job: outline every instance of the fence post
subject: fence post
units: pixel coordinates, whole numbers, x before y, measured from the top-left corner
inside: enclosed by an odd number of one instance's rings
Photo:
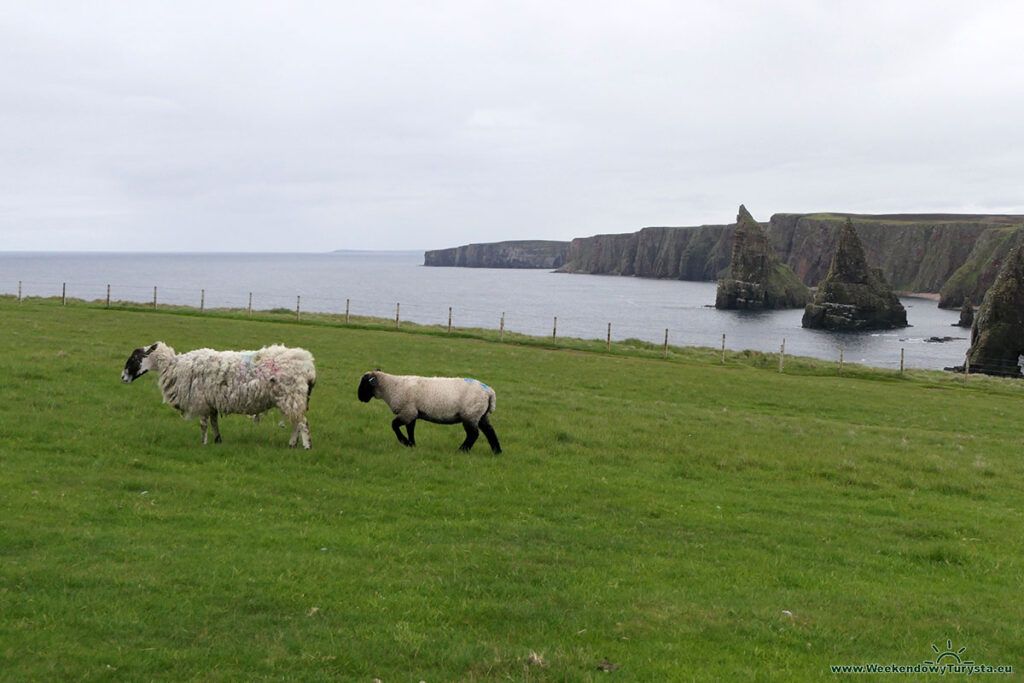
[[[841,375],[843,371],[844,357],[845,343],[843,342],[840,347],[839,360],[838,373]]]
[[[107,284],[106,289],[106,308],[110,308],[110,294],[111,288],[110,284]]]
[[[297,294],[296,313],[296,321],[300,321],[300,304],[301,296]]]
[[[345,319],[345,323],[349,325],[350,319],[350,299],[346,299]]]
[[[783,373],[784,362],[785,350],[785,339],[784,337],[780,346],[779,363],[779,373]]]
[[[610,352],[611,325],[611,321],[607,325],[606,349],[606,352]]]
[[[904,374],[904,353],[905,349],[901,346],[900,363],[900,375],[903,376]]]
[[[200,313],[203,313],[205,309],[205,289],[201,289]]]
[[[452,325],[452,307],[448,307],[448,324],[447,333],[449,334],[451,333]]]
[[[252,294],[250,291],[248,294],[248,316],[251,320],[252,314]]]
[[[400,302],[396,304],[396,312],[395,321],[396,329],[400,329]]]
[[[154,286],[153,293],[153,302],[152,306],[155,311],[157,307],[157,286]]]
[[[724,365],[726,356],[726,334],[722,333],[721,354],[721,364]]]
[[[667,327],[665,330],[663,349],[663,358],[667,360],[668,350],[668,341],[669,331]]]
[[[557,343],[557,321],[558,319],[556,315],[554,318],[553,325],[552,339],[552,343]]]
[[[62,306],[66,306],[66,283],[62,283]]]
[[[968,377],[970,370],[970,360],[969,355],[965,356],[964,374],[964,378],[963,383],[966,388],[968,381]]]
[[[500,321],[499,336],[499,342],[503,342],[504,331],[505,325],[505,312],[502,312]]]
[[[19,280],[18,285],[18,303],[21,304],[22,302],[22,281]]]

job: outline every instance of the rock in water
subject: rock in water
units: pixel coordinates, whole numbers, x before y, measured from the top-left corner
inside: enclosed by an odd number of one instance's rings
[[[1019,358],[1024,352],[1024,248],[1016,247],[1011,252],[999,272],[994,283],[987,293],[974,319],[971,336],[971,345],[967,354],[970,365],[970,371],[1001,376],[1020,376]]]
[[[970,328],[973,326],[974,316],[974,309],[970,299],[969,298],[965,298],[960,311],[960,317],[957,326],[961,327]]]
[[[762,226],[754,220],[745,207],[741,205],[738,213],[730,264],[730,277],[719,280],[716,298],[716,309],[768,309],[799,308],[805,306],[810,298],[809,290],[799,279],[790,267],[780,262]]]
[[[840,331],[887,329],[907,326],[906,311],[878,268],[868,266],[863,248],[851,220],[847,219],[842,231],[833,257],[828,275],[820,284],[813,301],[807,305],[802,321],[802,327]]]

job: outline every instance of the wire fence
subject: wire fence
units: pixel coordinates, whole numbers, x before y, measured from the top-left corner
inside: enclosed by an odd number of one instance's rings
[[[286,313],[301,321],[304,314],[321,313],[343,315],[346,323],[357,317],[391,320],[399,330],[404,322],[443,327],[448,331],[473,328],[498,331],[500,341],[508,331],[548,339],[554,344],[564,337],[603,341],[609,351],[613,342],[633,339],[660,345],[666,358],[670,347],[701,347],[715,350],[724,364],[729,353],[754,351],[777,356],[780,373],[791,356],[809,356],[835,363],[840,375],[852,364],[889,369],[902,375],[908,368],[921,368],[922,348],[964,337],[925,339],[888,333],[884,345],[873,339],[873,348],[865,349],[862,336],[827,336],[831,357],[823,357],[821,336],[814,340],[819,347],[809,351],[807,343],[783,337],[777,341],[736,329],[718,333],[700,329],[682,330],[668,326],[656,326],[650,321],[641,325],[620,312],[620,321],[595,322],[593,310],[546,315],[535,306],[530,310],[499,311],[460,306],[412,301],[382,302],[379,297],[370,300],[320,295],[287,295],[263,291],[230,292],[180,287],[146,286],[110,283],[85,283],[18,281],[16,287],[18,301],[28,296],[60,297],[63,305],[73,300],[101,302],[108,306],[128,303],[152,307],[185,306],[203,312],[211,310],[258,311]],[[947,368],[965,373],[976,372],[1017,377],[1021,376],[1020,362],[994,360],[972,370],[964,352],[958,357],[946,353]],[[13,285],[0,282],[0,290]]]

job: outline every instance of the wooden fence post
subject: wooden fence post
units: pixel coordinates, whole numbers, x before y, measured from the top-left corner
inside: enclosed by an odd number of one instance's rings
[[[901,346],[900,363],[900,375],[903,376],[904,374],[904,353],[905,349]]]
[[[400,303],[396,303],[396,310],[395,323],[396,329],[400,329]]]
[[[248,316],[251,320],[252,316],[252,294],[250,291],[248,294]]]
[[[296,321],[300,321],[300,304],[301,296],[297,294],[296,313]]]
[[[965,387],[967,386],[968,382],[968,377],[970,370],[970,360],[969,355],[965,356],[964,374],[964,378],[963,382]]]
[[[110,308],[110,296],[111,288],[110,284],[106,284],[106,308]]]
[[[200,314],[201,313],[203,313],[205,309],[205,289],[201,289]]]
[[[158,309],[157,308],[157,286],[154,286],[153,291],[153,301],[152,305],[154,310]]]
[[[780,346],[779,359],[779,373],[783,373],[784,364],[785,348],[785,339],[784,337]]]
[[[665,330],[663,349],[663,358],[667,360],[668,352],[668,341],[669,331],[667,327]]]
[[[452,307],[448,307],[448,322],[447,333],[449,334],[451,333],[452,325]]]
[[[611,325],[611,321],[607,325],[606,349],[606,352],[610,352]]]
[[[838,374],[842,374],[843,370],[844,358],[845,343],[843,342],[840,347],[839,359]]]
[[[345,319],[345,323],[349,325],[350,319],[350,299],[346,299]]]
[[[557,321],[558,319],[556,315],[554,318],[553,325],[552,339],[552,343],[557,343]]]
[[[22,302],[22,281],[19,280],[18,285],[18,303],[21,304]]]
[[[726,357],[726,334],[722,333],[721,354],[721,364],[724,365]]]
[[[66,283],[62,283],[62,306],[66,306]]]
[[[504,331],[505,327],[505,312],[502,312],[500,321],[499,336],[499,342],[503,342]]]

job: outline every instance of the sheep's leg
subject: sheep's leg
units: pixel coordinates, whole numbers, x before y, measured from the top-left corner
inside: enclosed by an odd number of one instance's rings
[[[494,454],[500,454],[502,451],[497,436],[486,414],[480,421],[479,426],[486,438]]]
[[[479,430],[476,425],[475,425],[467,421],[462,423],[466,432],[466,438],[459,448],[460,451],[469,452],[477,439],[479,434]]]
[[[403,424],[401,418],[396,417],[392,423],[392,428],[401,444],[405,446],[413,446],[414,444],[401,432],[400,428]]]
[[[307,420],[304,417],[294,423],[293,431],[288,444],[291,448],[295,446],[301,436],[302,447],[307,450],[311,448],[311,439]]]
[[[214,437],[214,443],[221,443],[222,441],[221,436],[219,430],[218,419],[218,415],[216,411],[213,411],[210,416],[210,426],[212,430]]]
[[[415,419],[406,424],[408,434],[409,446],[415,446],[414,430],[415,428],[416,421]]]
[[[208,418],[205,416],[200,416],[200,425],[202,437],[202,444],[205,445],[207,444],[207,434]]]
[[[304,417],[302,423],[302,430],[301,435],[303,447],[305,449],[311,449],[311,437],[308,422]]]

